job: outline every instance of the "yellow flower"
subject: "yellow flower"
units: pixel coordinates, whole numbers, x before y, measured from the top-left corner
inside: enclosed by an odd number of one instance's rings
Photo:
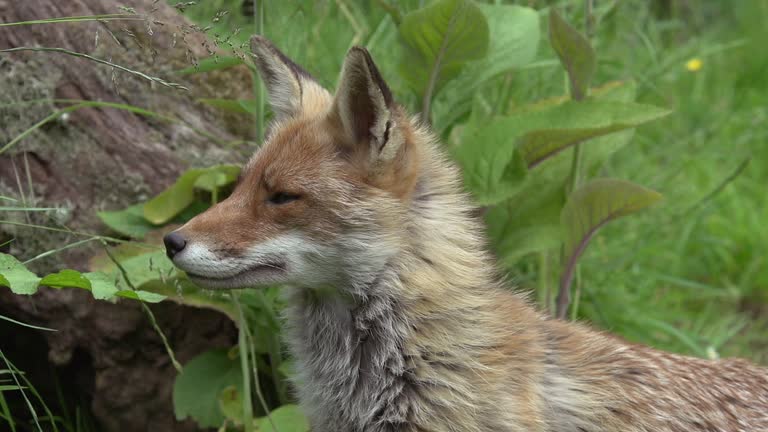
[[[685,66],[688,71],[695,72],[701,69],[703,65],[703,63],[701,59],[697,58],[693,58],[691,59],[685,63]]]

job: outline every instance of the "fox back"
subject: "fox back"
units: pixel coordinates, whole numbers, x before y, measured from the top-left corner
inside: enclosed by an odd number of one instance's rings
[[[366,49],[352,48],[345,59],[337,91],[334,96],[265,39],[257,36],[250,40],[255,62],[268,89],[274,118],[264,144],[247,163],[232,195],[164,238],[169,257],[197,283],[212,289],[232,289],[284,283],[287,300],[287,342],[297,363],[297,394],[315,432],[485,432],[489,431],[612,432],[768,431],[768,371],[740,360],[710,361],[669,354],[628,343],[578,324],[558,321],[536,311],[525,298],[504,286],[493,260],[486,251],[483,229],[469,198],[463,192],[458,171],[426,127],[398,106]]]

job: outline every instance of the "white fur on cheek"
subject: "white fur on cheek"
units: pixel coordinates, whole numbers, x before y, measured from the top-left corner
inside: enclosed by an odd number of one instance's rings
[[[221,256],[212,251],[216,247],[199,241],[190,244],[174,258],[174,263],[197,281],[212,288],[239,288],[270,283],[289,283],[310,284],[325,282],[334,271],[333,258],[335,254],[328,248],[313,241],[301,233],[295,231],[283,234],[251,246],[241,254],[234,256],[227,255]],[[195,278],[195,275],[206,279]]]

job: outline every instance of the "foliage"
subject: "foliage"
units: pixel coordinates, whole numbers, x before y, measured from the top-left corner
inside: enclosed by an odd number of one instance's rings
[[[101,272],[80,273],[74,270],[64,269],[57,273],[51,274],[41,278],[30,271],[12,255],[0,254],[0,286],[9,287],[15,294],[30,295],[37,291],[39,286],[46,286],[54,288],[79,288],[91,291],[95,299],[102,300],[110,300],[116,297],[121,297],[150,302],[161,302],[165,297],[151,292],[140,290],[134,290],[122,285],[118,278],[118,274],[111,275]]]
[[[738,192],[722,192],[742,171],[765,181],[768,174],[742,151],[728,173],[717,173],[721,159],[700,162],[705,142],[710,150],[738,135],[747,144],[767,137],[751,125],[767,117],[763,94],[737,89],[742,98],[716,92],[721,77],[709,73],[708,62],[730,53],[735,45],[710,43],[693,69],[680,66],[700,48],[692,44],[667,51],[671,24],[649,15],[642,1],[606,2],[594,10],[564,15],[598,25],[597,31],[580,32],[554,8],[542,10],[496,2],[437,0],[422,6],[416,1],[323,5],[308,1],[284,2],[261,2],[269,18],[232,13],[210,25],[216,35],[231,34],[232,55],[203,59],[178,74],[204,74],[250,62],[238,48],[250,32],[231,30],[245,27],[265,34],[327,85],[332,87],[343,52],[353,43],[367,45],[400,101],[430,121],[462,168],[467,189],[484,208],[492,246],[507,270],[526,287],[535,290],[542,306],[563,317],[570,306],[571,316],[588,318],[631,339],[701,356],[731,349],[733,339],[741,339],[741,354],[756,343],[741,305],[752,302],[766,310],[768,279],[760,246],[767,242],[759,215],[768,215],[759,185],[739,186]],[[89,289],[97,299],[131,298],[146,301],[165,299],[220,310],[239,324],[241,340],[238,349],[209,351],[188,362],[175,382],[174,397],[177,419],[191,417],[202,426],[252,430],[306,431],[305,419],[297,412],[285,384],[288,361],[280,348],[278,287],[238,295],[201,292],[170,266],[160,251],[135,243],[110,248],[87,273],[66,270],[39,278],[13,257],[0,254],[0,283],[20,294],[33,294],[40,285]],[[98,213],[101,220],[121,237],[152,243],[153,233],[169,224],[182,222],[228,195],[240,169],[229,165],[189,170],[160,195],[122,210]],[[254,95],[236,99],[202,99],[198,101],[223,110],[252,115],[258,125],[269,117],[254,74]],[[629,177],[672,194],[656,212],[617,223],[607,223],[655,204],[661,194],[620,178]],[[204,25],[213,13],[202,4],[188,8],[187,13]],[[764,68],[760,60],[748,57],[740,61],[758,78]],[[540,46],[542,20],[547,23],[548,46]],[[240,2],[217,0],[215,8],[235,8]],[[690,121],[674,115],[660,106],[676,106]],[[647,126],[635,137],[634,128],[663,118],[659,125]],[[729,101],[727,107],[709,106],[703,100]],[[625,35],[629,27],[640,35],[640,43]],[[18,144],[27,132],[0,149]],[[121,107],[149,117],[137,107]],[[748,12],[738,22],[752,23]],[[582,2],[560,1],[562,7]],[[716,116],[734,119],[727,125]]]

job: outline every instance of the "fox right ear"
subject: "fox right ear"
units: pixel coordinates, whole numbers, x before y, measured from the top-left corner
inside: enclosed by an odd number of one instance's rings
[[[303,112],[317,108],[330,102],[330,94],[306,71],[291,60],[274,46],[269,40],[256,34],[249,40],[256,66],[269,94],[269,101],[276,118],[280,119],[295,116]]]

